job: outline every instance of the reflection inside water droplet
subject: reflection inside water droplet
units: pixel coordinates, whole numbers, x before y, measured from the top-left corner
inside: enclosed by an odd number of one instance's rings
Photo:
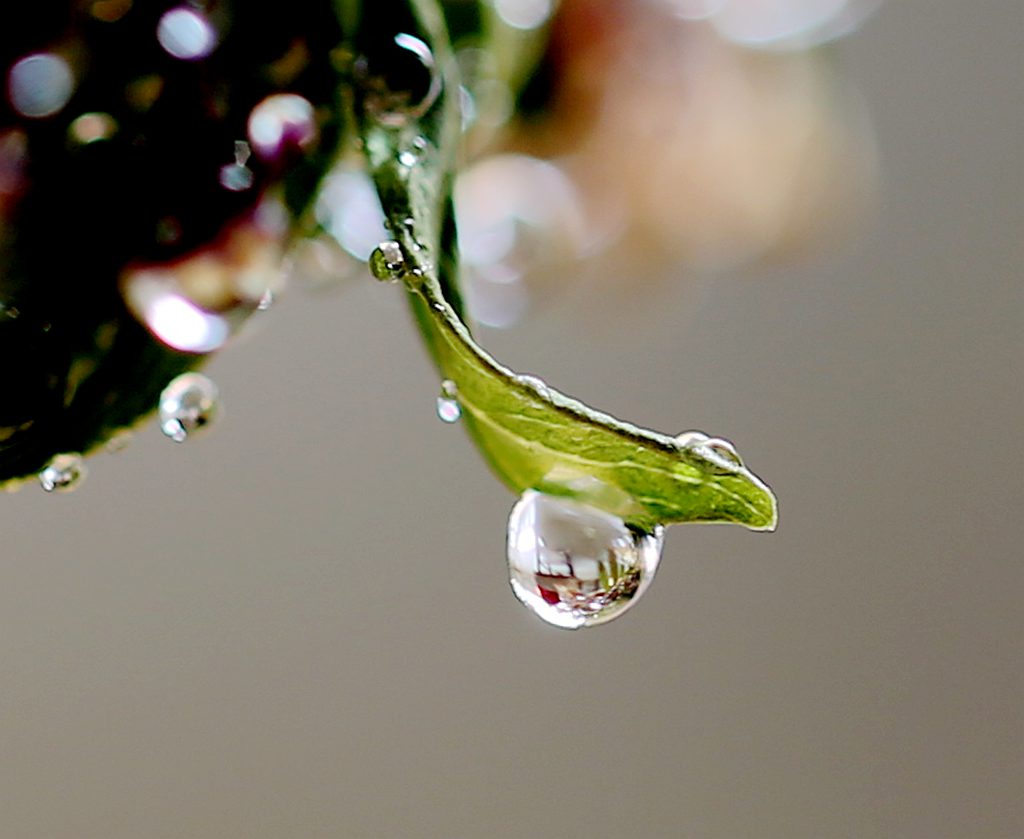
[[[661,527],[653,533],[641,533],[628,528],[621,518],[589,505],[528,490],[513,507],[508,523],[507,552],[511,586],[518,599],[541,619],[558,627],[573,629],[601,624],[617,617],[633,605],[648,587],[660,561],[663,539]]]
[[[441,391],[436,403],[436,409],[439,419],[447,423],[456,423],[461,418],[462,410],[457,398],[458,393],[456,384],[451,380],[445,379],[441,385]]]
[[[81,455],[77,453],[63,453],[55,456],[39,474],[40,485],[47,492],[67,492],[76,488],[84,479],[86,475],[86,469]]]
[[[159,418],[161,431],[168,437],[176,442],[183,442],[216,420],[220,410],[218,398],[218,390],[214,382],[200,373],[191,372],[180,375],[171,381],[161,393],[159,405]]]

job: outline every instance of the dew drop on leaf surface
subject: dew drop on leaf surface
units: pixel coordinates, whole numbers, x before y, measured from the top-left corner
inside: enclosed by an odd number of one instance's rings
[[[735,447],[730,441],[720,438],[713,438],[700,431],[686,431],[676,436],[675,441],[679,447],[698,459],[707,470],[713,474],[728,474],[733,471],[731,467],[743,467],[743,461]]]
[[[633,605],[648,587],[660,560],[663,541],[662,528],[657,528],[651,533],[642,533],[627,527],[619,517],[583,503],[527,490],[515,505],[509,517],[507,551],[511,586],[518,599],[543,621],[562,628],[573,629],[601,624],[616,618]]]

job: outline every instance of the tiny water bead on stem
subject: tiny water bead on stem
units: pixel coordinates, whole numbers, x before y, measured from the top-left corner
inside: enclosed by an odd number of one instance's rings
[[[192,372],[183,374],[175,378],[161,393],[159,408],[159,418],[161,431],[169,438],[175,442],[181,443],[203,430],[216,420],[220,413],[219,392],[214,382],[204,375]]]
[[[393,240],[388,240],[380,243],[371,254],[368,263],[371,274],[377,279],[386,282],[401,279],[406,273],[406,261],[399,243]]]
[[[459,404],[457,385],[452,380],[446,379],[441,384],[440,394],[436,401],[436,411],[439,419],[446,423],[451,424],[457,423],[462,415],[462,410]]]
[[[77,488],[85,479],[87,472],[82,456],[78,453],[63,453],[55,456],[39,474],[39,482],[45,492],[69,492]]]

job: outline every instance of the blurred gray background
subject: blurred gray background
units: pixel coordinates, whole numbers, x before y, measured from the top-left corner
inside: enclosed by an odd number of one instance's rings
[[[861,233],[811,261],[700,282],[656,285],[656,294],[603,302],[583,285],[540,308],[512,331],[482,335],[499,357],[605,409],[669,432],[694,426],[730,438],[781,497],[781,529],[772,536],[728,528],[672,528],[659,576],[643,603],[618,623],[578,634],[549,629],[523,610],[508,591],[503,558],[505,517],[513,500],[491,477],[460,430],[433,417],[437,384],[395,289],[367,283],[329,294],[292,291],[249,340],[228,350],[211,366],[228,406],[222,426],[207,438],[176,447],[150,426],[125,453],[93,457],[89,482],[73,495],[49,497],[34,487],[0,498],[0,836],[4,839],[326,839],[330,837],[587,837],[1012,839],[1024,835],[1020,574],[1022,297],[1022,9],[1018,1],[894,0],[842,48],[843,64],[871,108],[882,156],[882,198]]]

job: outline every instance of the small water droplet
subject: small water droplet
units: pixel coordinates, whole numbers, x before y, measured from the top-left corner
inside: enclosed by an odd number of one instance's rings
[[[703,432],[695,430],[689,430],[679,434],[674,438],[678,446],[682,448],[691,448],[704,442],[709,439],[708,435]]]
[[[621,518],[584,503],[527,490],[513,508],[508,522],[507,553],[512,590],[522,603],[544,621],[562,628],[574,629],[601,624],[616,618],[635,603],[650,584],[660,560],[664,534],[660,526],[652,533],[637,532],[626,525]]]
[[[733,444],[729,441],[721,438],[711,438],[704,444],[721,457],[729,461],[738,467],[743,465],[742,460]]]
[[[369,260],[369,267],[373,276],[379,280],[390,281],[399,279],[405,275],[407,267],[404,255],[399,242],[392,240],[382,241],[371,254]]]
[[[518,383],[534,391],[543,399],[548,400],[551,396],[551,392],[549,386],[539,377],[527,374],[519,374],[514,377]]]
[[[213,381],[199,373],[190,372],[179,375],[168,384],[161,393],[159,405],[159,418],[161,431],[168,437],[176,442],[183,442],[191,436],[203,429],[216,419],[220,411],[217,388]]]
[[[458,422],[462,414],[462,410],[457,398],[458,393],[456,383],[447,379],[441,383],[441,391],[436,403],[437,416],[443,421],[450,424]]]
[[[87,471],[81,455],[77,453],[63,453],[55,456],[39,474],[39,480],[42,487],[46,492],[68,492],[73,490],[85,479]]]
[[[398,160],[401,165],[407,168],[413,167],[416,163],[418,158],[416,154],[409,150],[404,150],[398,156]]]
[[[713,438],[702,432],[693,430],[681,433],[675,437],[676,444],[688,454],[695,458],[713,474],[732,474],[737,467],[742,467],[743,463],[736,449],[730,441],[720,438]]]
[[[442,88],[442,79],[429,46],[422,40],[408,33],[399,33],[391,39],[384,39],[366,51],[354,64],[355,76],[362,89],[365,108],[383,124],[398,127],[425,114],[436,101]]]

